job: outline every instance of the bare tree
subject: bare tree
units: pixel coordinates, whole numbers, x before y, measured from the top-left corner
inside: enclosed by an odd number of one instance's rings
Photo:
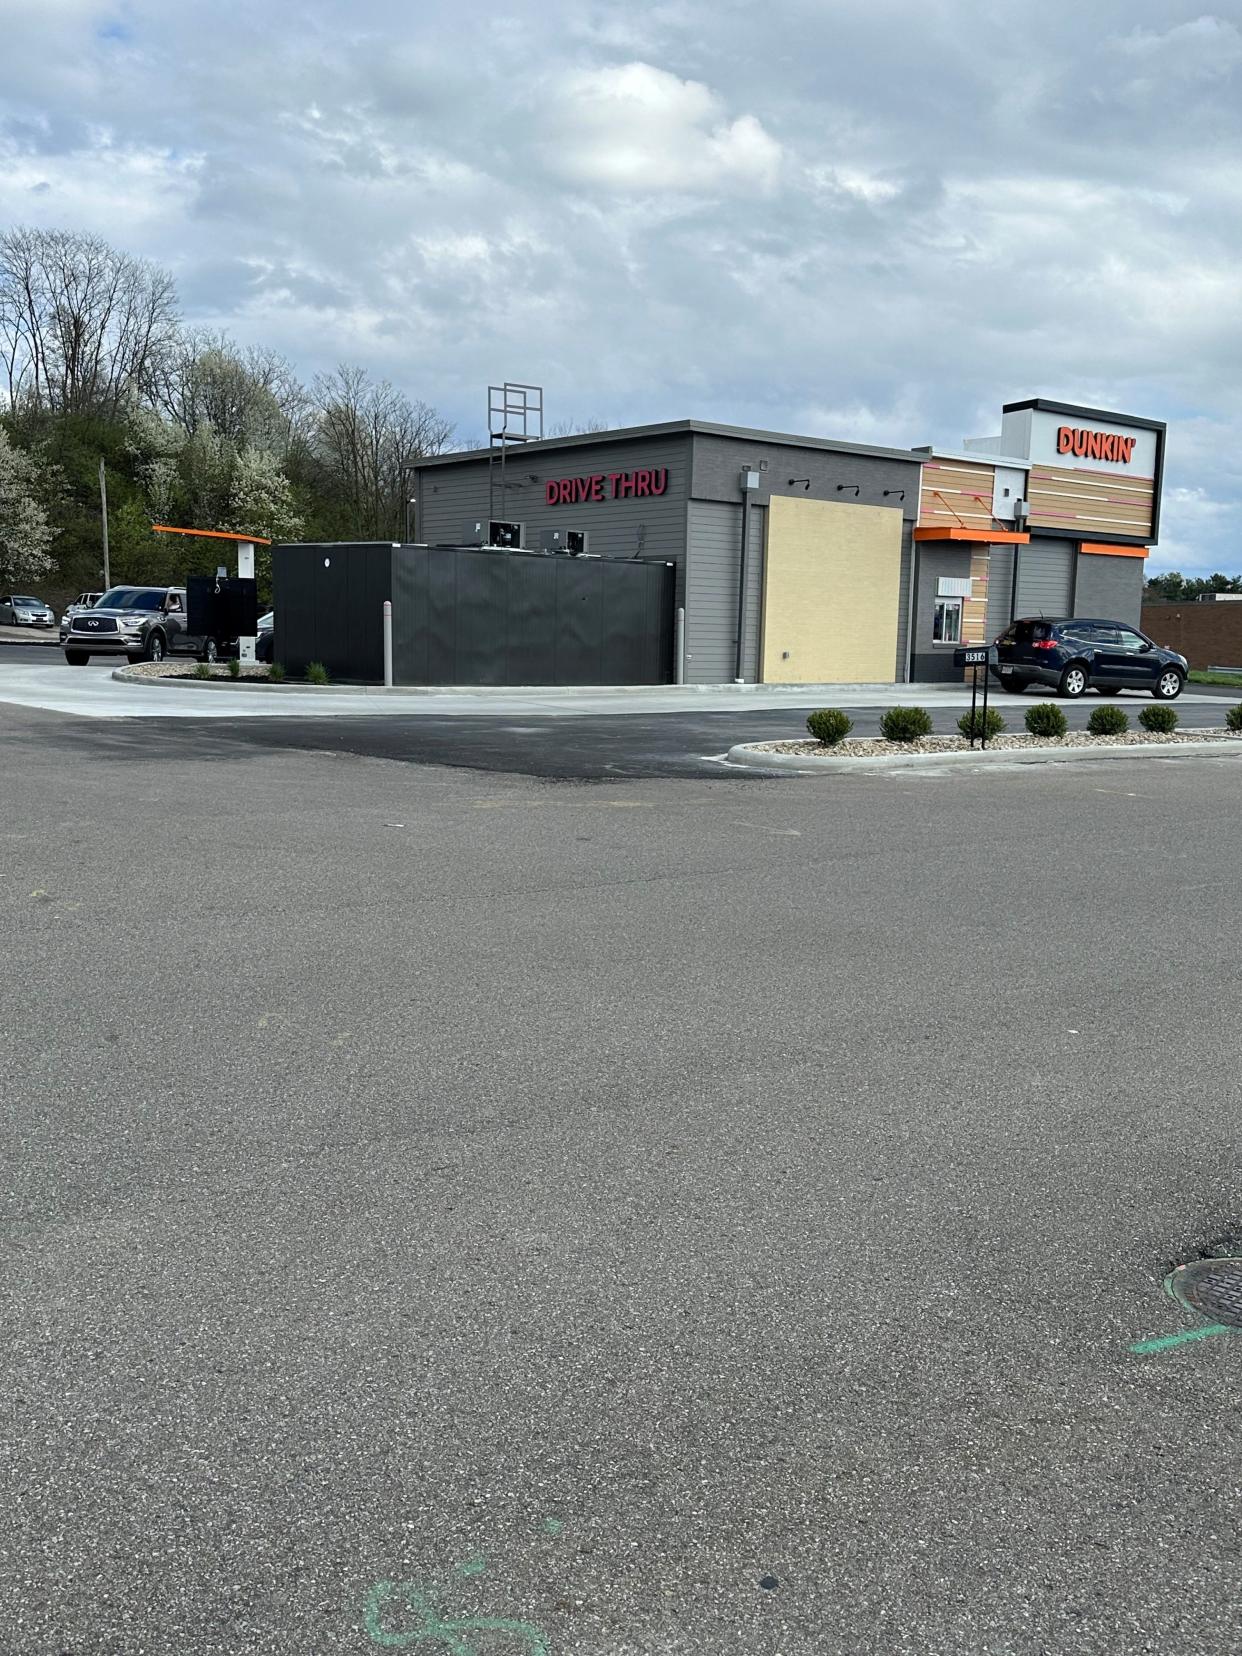
[[[305,438],[310,402],[288,361],[276,352],[252,345],[243,350],[225,335],[196,331],[184,334],[162,362],[152,387],[155,403],[187,437],[193,437],[207,427],[239,449],[251,447],[281,455]]]
[[[545,437],[554,438],[608,431],[610,427],[608,422],[595,417],[579,422],[566,419],[554,422],[546,428]]]
[[[444,452],[451,442],[453,426],[425,403],[413,402],[386,381],[374,382],[363,368],[341,364],[332,374],[316,378],[313,390],[315,413],[315,452],[332,490],[338,495],[358,533],[377,539],[393,538],[401,528],[404,469],[419,458]]]
[[[98,237],[71,232],[18,228],[0,235],[0,329],[10,404],[58,414],[90,413],[114,419],[137,398],[148,393],[156,372],[176,341],[178,329],[177,301],[172,276],[152,264],[115,251]]]

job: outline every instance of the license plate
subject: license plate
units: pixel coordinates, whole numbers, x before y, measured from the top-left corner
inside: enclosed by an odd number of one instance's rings
[[[1002,675],[1007,674],[1011,674],[1013,670],[1012,666],[1008,665],[1003,665],[998,669]]]

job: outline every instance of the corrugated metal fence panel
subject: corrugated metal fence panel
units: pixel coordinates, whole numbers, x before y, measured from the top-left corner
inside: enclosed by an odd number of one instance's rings
[[[1012,618],[1014,550],[1013,545],[992,545],[989,556],[988,597],[986,620],[987,642],[995,640],[1005,629]]]
[[[695,500],[690,503],[690,545],[686,582],[686,669],[687,683],[722,683],[734,680],[736,665],[737,601],[741,547],[741,505],[727,502]],[[767,509],[751,507],[744,661],[744,678],[754,683],[758,671]]]
[[[310,662],[320,662],[333,677],[376,682],[382,679],[382,603],[391,594],[392,548],[389,543],[294,543],[272,548],[273,604],[275,619],[274,656],[290,673],[301,674]]]
[[[1070,542],[1032,537],[1028,545],[1019,548],[1017,597],[1015,612],[1017,616],[1032,616],[1067,617],[1070,612],[1074,547]]]
[[[396,682],[458,684],[621,684],[670,682],[672,674],[672,619],[675,571],[672,564],[537,556],[445,548],[402,547],[395,555],[394,662]]]

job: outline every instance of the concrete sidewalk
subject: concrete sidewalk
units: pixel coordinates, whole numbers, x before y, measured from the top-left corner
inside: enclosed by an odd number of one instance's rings
[[[117,679],[115,659],[74,668],[31,652],[29,660],[0,661],[0,701],[89,718],[291,718],[401,715],[407,717],[543,715],[553,717],[723,712],[813,708],[827,705],[878,709],[915,702],[928,708],[962,708],[970,705],[969,687],[939,684],[738,685],[563,688],[428,687],[387,690],[381,687],[280,685],[258,687],[215,681]],[[1026,698],[997,695],[995,704],[1020,709]],[[1214,696],[1186,694],[1178,705],[1215,701]],[[1146,702],[1151,698],[1137,694],[1118,699]]]

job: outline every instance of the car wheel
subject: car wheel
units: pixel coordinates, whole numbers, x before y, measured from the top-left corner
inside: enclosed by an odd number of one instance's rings
[[[218,660],[218,648],[217,641],[213,638],[206,641],[203,647],[200,658],[204,663],[215,664]]]
[[[67,664],[76,666],[85,665],[89,662],[89,653],[73,650],[65,652],[65,657]]]
[[[143,659],[152,662],[161,662],[165,659],[167,652],[166,644],[163,634],[157,631],[150,634],[145,642],[143,652]]]
[[[1015,694],[1024,692],[1028,686],[1028,680],[1006,676],[1000,680],[1001,687],[1007,692]]]
[[[1179,670],[1171,668],[1164,671],[1160,676],[1153,691],[1154,698],[1161,700],[1169,700],[1176,699],[1180,694],[1184,685],[1184,678]]]
[[[1065,669],[1061,676],[1058,692],[1061,696],[1073,699],[1081,698],[1088,687],[1088,676],[1085,667],[1079,663],[1073,663]]]

